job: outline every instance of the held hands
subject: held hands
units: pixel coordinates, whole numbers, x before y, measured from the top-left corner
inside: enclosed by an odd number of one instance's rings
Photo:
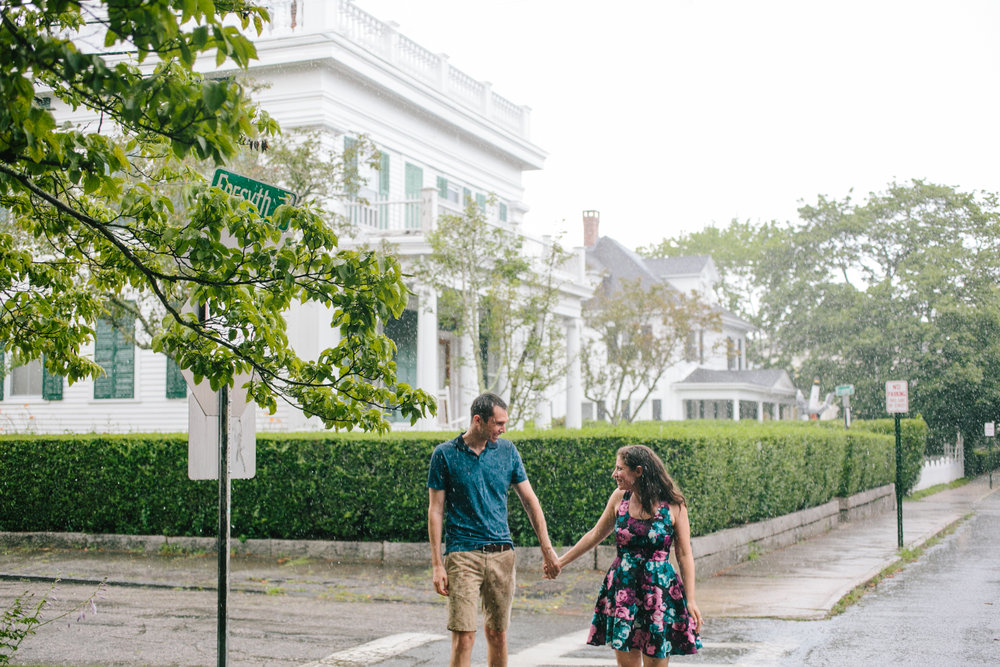
[[[543,557],[543,571],[545,579],[555,579],[561,572],[562,566],[554,548],[550,547],[547,549],[543,549],[542,553]]]

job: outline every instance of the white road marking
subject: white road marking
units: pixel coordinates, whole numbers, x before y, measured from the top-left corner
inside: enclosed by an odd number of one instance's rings
[[[605,667],[617,665],[613,654],[610,650],[606,659],[584,658],[566,658],[565,654],[578,650],[585,646],[589,630],[585,629],[534,645],[516,654],[509,656],[509,664],[519,667],[544,667],[554,666]]]
[[[585,646],[588,630],[568,634],[549,641],[534,645],[516,654],[509,656],[509,664],[519,667],[559,667],[563,666],[586,667],[613,667],[617,664],[612,650],[608,649],[607,658],[566,657],[566,654],[579,650]],[[755,642],[706,642],[701,652],[702,656],[709,657],[712,650],[733,650],[745,652],[736,662],[726,663],[705,662],[699,659],[690,663],[699,667],[716,667],[740,665],[760,665],[773,664],[774,660],[783,656],[792,651],[796,646],[791,645]],[[672,656],[671,663],[685,664],[685,656]]]
[[[317,662],[309,663],[303,667],[367,665],[386,660],[429,642],[448,639],[443,635],[420,633],[400,633],[381,638],[362,645],[340,651],[327,656]]]

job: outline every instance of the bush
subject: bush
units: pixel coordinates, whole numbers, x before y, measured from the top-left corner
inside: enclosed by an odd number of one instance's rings
[[[528,431],[512,434],[545,512],[553,543],[571,544],[595,523],[615,485],[611,478],[616,449],[627,444],[645,444],[657,451],[689,500],[694,536],[819,505],[838,495],[848,495],[894,481],[894,441],[879,423],[846,431],[803,422],[746,423],[693,421],[649,423],[578,430]],[[5,436],[0,439],[0,530],[208,536],[215,534],[217,518],[217,482],[188,480],[186,435],[133,434],[108,436]],[[427,467],[433,447],[456,433],[397,433],[385,436],[316,433],[315,434],[258,434],[256,478],[232,481],[232,534],[239,538],[312,539],[417,542],[426,540]],[[518,544],[535,544],[533,530],[512,491],[511,529]],[[922,454],[926,427],[905,422],[904,437],[908,451],[905,461]]]
[[[901,419],[901,429],[902,471],[901,479],[903,496],[908,494],[918,481],[923,463],[927,444],[929,429],[922,417],[918,415],[915,419]],[[893,457],[895,457],[895,417],[890,419],[868,420],[855,422],[853,426],[857,429],[891,436],[893,445]]]

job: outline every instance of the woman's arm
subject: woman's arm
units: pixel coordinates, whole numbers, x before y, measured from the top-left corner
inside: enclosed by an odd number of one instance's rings
[[[701,631],[703,619],[697,604],[695,594],[695,569],[693,553],[691,548],[689,519],[686,504],[671,505],[670,509],[674,516],[675,540],[675,551],[685,592],[688,609],[695,621],[697,632]]]
[[[559,558],[560,566],[564,567],[604,541],[614,528],[618,505],[619,505],[625,492],[618,488],[610,497],[606,506],[601,516],[593,528],[589,531],[568,551]]]

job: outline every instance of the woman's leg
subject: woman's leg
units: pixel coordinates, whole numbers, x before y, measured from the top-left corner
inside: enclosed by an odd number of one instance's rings
[[[642,658],[641,657],[639,651],[623,651],[615,650],[615,653],[618,667],[640,667]]]
[[[654,658],[643,654],[642,659],[642,667],[667,667],[669,661],[669,657],[659,658]]]

